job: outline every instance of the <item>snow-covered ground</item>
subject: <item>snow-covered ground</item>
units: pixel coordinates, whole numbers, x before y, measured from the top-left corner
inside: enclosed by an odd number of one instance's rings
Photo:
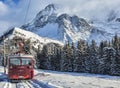
[[[14,84],[16,83],[11,83],[7,81],[7,74],[6,77],[3,73],[3,67],[0,67],[0,88],[120,88],[120,77],[114,76],[103,75],[99,75],[83,73],[79,73],[65,72],[61,72],[45,70],[41,70],[35,69],[35,75],[33,80],[25,81],[18,83]]]

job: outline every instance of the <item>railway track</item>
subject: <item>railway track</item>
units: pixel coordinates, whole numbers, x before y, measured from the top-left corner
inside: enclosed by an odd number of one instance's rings
[[[10,86],[11,85],[7,82],[6,82],[3,87],[4,88],[9,88]]]
[[[35,88],[31,86],[33,85],[29,85],[31,84],[25,81],[21,81],[16,83],[12,83],[8,81],[6,81],[3,86],[3,88]]]
[[[10,88],[11,85],[8,79],[6,78],[2,81],[6,81],[5,82],[3,86],[3,88]]]
[[[22,82],[16,83],[16,88],[30,88],[34,88],[30,86],[32,85],[30,85],[25,81],[20,81]]]
[[[28,82],[34,86],[34,88],[52,88],[46,84],[43,83],[37,80],[33,79],[34,80],[31,80]]]
[[[52,88],[48,86],[48,85],[41,82],[33,79],[34,80],[21,81],[16,83],[12,83],[8,81],[7,80],[3,86],[3,88]]]

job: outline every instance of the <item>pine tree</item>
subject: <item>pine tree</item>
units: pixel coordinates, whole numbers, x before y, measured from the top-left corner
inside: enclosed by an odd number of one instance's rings
[[[105,68],[104,61],[104,56],[105,50],[104,49],[105,47],[109,47],[110,45],[111,44],[107,42],[109,41],[102,41],[99,46],[99,56],[98,63],[99,61],[98,69],[98,73],[100,73],[104,74],[104,66]]]
[[[75,71],[80,72],[85,72],[85,60],[86,54],[85,56],[86,52],[86,44],[84,40],[79,40],[81,41],[78,41],[76,52],[76,55],[74,56],[76,56],[74,61],[74,65]]]
[[[103,51],[104,45],[103,40],[100,44],[99,49],[99,53],[101,59],[103,55]]]
[[[42,50],[40,54],[38,54],[38,58],[40,62],[40,68],[43,69],[49,69],[48,66],[49,68],[49,63],[48,52],[47,45],[44,45]]]
[[[119,66],[120,62],[119,64],[120,60],[120,40],[117,35],[118,34],[116,34],[113,39],[112,41],[113,47],[116,51],[115,58],[115,63],[116,61],[115,68],[116,73],[114,74],[119,75],[120,75],[120,64]]]
[[[98,63],[99,65],[98,58],[99,58],[98,55],[98,48],[96,43],[93,39],[89,47],[89,53],[90,67],[90,72],[93,73],[98,73]]]
[[[61,54],[61,48],[58,48],[57,51],[56,58],[55,62],[56,60],[55,64],[57,64],[55,66],[55,70],[58,70],[56,71],[60,70],[60,66]]]
[[[67,60],[68,56],[68,51],[69,43],[68,45],[69,41],[65,46],[64,44],[63,50],[61,54],[61,61],[60,65],[61,71],[68,71],[69,63],[68,58]]]
[[[117,35],[117,33],[114,37],[113,42],[113,47],[116,51],[117,52],[118,52],[120,47],[119,46],[119,39]]]
[[[73,71],[73,58],[74,60],[73,55],[73,51],[71,47],[69,41],[63,48],[62,56],[60,57],[62,57],[61,60],[61,70],[64,71]]]
[[[52,52],[54,52],[51,57],[51,62],[52,70],[60,70],[60,66],[61,54],[61,47],[60,47],[56,45],[52,48],[54,48],[54,51]]]
[[[114,48],[110,47],[105,47],[104,50],[102,61],[102,65],[101,69],[104,69],[100,71],[103,71],[100,73],[105,74],[114,74],[115,70],[114,71],[115,61],[115,52]]]
[[[71,66],[72,70],[70,71],[74,71],[74,63],[76,50],[73,42],[72,41],[71,50]]]

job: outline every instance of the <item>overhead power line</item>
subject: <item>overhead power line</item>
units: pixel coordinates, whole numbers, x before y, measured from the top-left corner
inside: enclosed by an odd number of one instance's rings
[[[30,6],[31,0],[29,0],[29,1],[26,13],[25,15],[24,24],[26,23],[29,10]]]

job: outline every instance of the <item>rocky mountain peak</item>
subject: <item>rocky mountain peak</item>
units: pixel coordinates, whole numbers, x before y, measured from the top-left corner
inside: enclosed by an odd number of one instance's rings
[[[32,22],[33,23],[30,23],[26,25],[22,26],[22,30],[23,29],[34,32],[35,33],[42,37],[53,39],[64,42],[69,41],[75,42],[79,40],[80,39],[92,41],[90,40],[94,39],[94,37],[98,38],[99,41],[99,36],[100,37],[102,36],[101,40],[107,39],[106,38],[106,36],[110,36],[112,35],[103,30],[99,30],[101,29],[100,27],[96,27],[92,24],[89,23],[86,19],[82,18],[81,18],[76,15],[70,16],[72,15],[66,14],[67,13],[61,14],[57,13],[57,9],[56,5],[52,4],[50,4],[47,6],[37,14],[35,18]],[[109,16],[111,17],[114,15]]]
[[[73,16],[71,16],[67,14],[63,14],[61,15],[57,18],[57,23],[60,25],[64,25],[64,27],[69,29],[70,27],[70,29],[76,31],[73,29],[77,28],[75,29],[79,29],[77,31],[80,31],[82,28],[84,31],[89,29],[90,27],[89,23],[84,19],[83,18],[79,18],[79,17],[75,15]]]
[[[45,26],[48,22],[52,22],[56,20],[57,15],[56,10],[57,9],[55,5],[54,4],[50,4],[47,6],[37,14],[34,20],[34,23],[33,24],[37,27],[41,27]]]
[[[52,10],[56,10],[57,8],[55,4],[49,4],[49,5],[45,7],[45,10],[49,11]]]

